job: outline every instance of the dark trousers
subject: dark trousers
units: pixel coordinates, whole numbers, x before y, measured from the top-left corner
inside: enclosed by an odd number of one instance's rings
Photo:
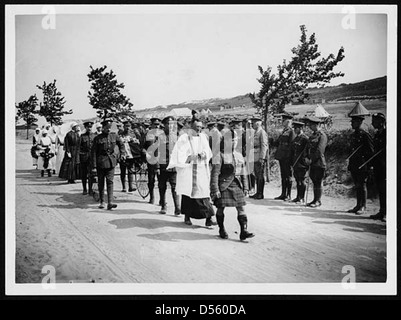
[[[151,193],[153,193],[154,188],[155,184],[156,173],[156,169],[155,165],[152,165],[148,164],[148,187]]]
[[[290,196],[292,184],[291,175],[292,177],[291,169],[291,165],[289,159],[283,159],[279,160],[279,162],[281,179],[282,191],[282,195],[289,196]]]
[[[306,188],[305,179],[306,173],[308,169],[306,168],[302,168],[296,167],[298,168],[294,168],[294,177],[296,182],[297,192],[297,198],[300,199],[304,199],[305,195]]]
[[[386,213],[386,168],[381,166],[375,166],[374,169],[374,173],[376,185],[377,188],[379,193],[380,209],[380,213],[382,213],[385,217]]]
[[[322,183],[324,176],[325,170],[324,168],[316,167],[311,167],[310,170],[310,179],[311,179],[313,183],[314,197],[313,202],[319,201],[321,200],[322,190]]]
[[[258,161],[254,163],[254,173],[256,181],[256,185],[257,193],[258,194],[263,196],[264,194],[265,179],[264,174],[264,168],[266,160],[264,163],[262,163]]]
[[[177,209],[179,208],[178,197],[176,193],[176,179],[177,173],[174,171],[161,170],[158,179],[158,185],[160,197],[160,202],[162,206],[166,206],[166,197],[167,183],[169,183],[171,188],[172,195],[175,207]]]
[[[122,185],[122,188],[125,189],[127,172],[128,172],[128,184],[129,190],[132,190],[133,188],[134,175],[134,171],[133,169],[135,164],[134,159],[126,159],[125,161],[121,161],[120,164],[120,177]]]
[[[357,205],[355,205],[359,208],[366,207],[367,193],[367,187],[368,171],[366,170],[351,170],[351,175],[354,182],[355,188],[356,189]]]
[[[98,185],[100,202],[104,202],[104,191],[105,181],[106,179],[107,192],[108,202],[109,204],[113,203],[114,198],[113,195],[113,184],[115,168],[102,169],[98,168],[97,167]]]
[[[88,183],[89,191],[92,191],[92,187],[94,178],[92,174],[92,170],[90,164],[90,162],[88,161],[82,162],[81,160],[80,165],[80,170],[81,178],[83,189],[85,192],[87,189],[87,181]]]

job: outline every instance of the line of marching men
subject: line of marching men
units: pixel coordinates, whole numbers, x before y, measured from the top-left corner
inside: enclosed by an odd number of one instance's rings
[[[264,198],[265,176],[269,146],[268,136],[262,125],[262,119],[258,117],[234,119],[229,123],[219,122],[210,122],[205,125],[195,116],[185,124],[170,116],[163,119],[153,118],[147,123],[125,121],[117,132],[111,132],[112,120],[108,119],[97,125],[96,132],[92,133],[93,122],[84,122],[85,132],[80,134],[78,123],[72,123],[71,130],[59,144],[64,153],[58,176],[73,184],[77,178],[82,180],[83,194],[92,194],[92,183],[97,175],[100,200],[99,208],[106,208],[104,193],[106,188],[107,194],[107,209],[111,210],[118,205],[114,203],[113,184],[115,167],[119,162],[122,191],[126,193],[126,178],[128,174],[128,192],[135,191],[133,175],[137,165],[144,161],[148,162],[148,185],[151,205],[155,203],[155,182],[158,181],[160,214],[167,213],[166,191],[168,182],[171,188],[175,215],[184,214],[186,224],[192,224],[191,218],[205,219],[207,227],[217,223],[211,219],[215,215],[210,199],[217,208],[216,217],[220,236],[225,239],[228,235],[224,228],[224,207],[236,207],[241,230],[240,239],[244,240],[255,235],[247,231],[247,217],[244,209],[246,195],[258,201]],[[326,168],[325,150],[327,145],[327,137],[320,127],[320,119],[312,116],[295,122],[290,114],[282,113],[283,130],[275,143],[277,147],[274,159],[279,160],[281,180],[281,193],[276,199],[306,205],[313,208],[321,206],[322,184]],[[367,194],[366,185],[369,172],[373,166],[380,197],[380,211],[370,218],[385,220],[386,214],[386,143],[385,116],[380,113],[372,115],[372,125],[377,131],[374,139],[361,126],[365,116],[356,114],[352,116],[351,124],[354,131],[350,138],[351,150],[348,159],[348,168],[354,181],[357,192],[357,205],[347,212],[361,214],[365,212]],[[313,201],[307,202],[306,181],[308,175],[313,185]],[[291,200],[292,175],[295,179],[297,194],[295,198]],[[312,132],[308,137],[303,131],[306,125]]]

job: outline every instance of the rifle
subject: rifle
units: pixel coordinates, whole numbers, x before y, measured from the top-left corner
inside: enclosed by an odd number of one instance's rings
[[[307,143],[304,148],[301,153],[300,153],[298,157],[292,166],[293,167],[296,165],[300,158],[302,154],[303,154],[307,147]]]
[[[347,160],[349,160],[362,146],[361,144],[357,149],[352,152],[346,159]]]
[[[357,168],[360,169],[366,165],[368,163],[379,154],[385,149],[383,148],[380,150],[370,158],[364,163],[360,166]]]

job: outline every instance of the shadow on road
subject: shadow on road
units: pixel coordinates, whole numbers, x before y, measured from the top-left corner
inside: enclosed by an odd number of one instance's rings
[[[357,221],[342,221],[344,220],[328,222],[324,221],[313,221],[313,223],[320,224],[338,224],[346,226],[348,228],[343,228],[344,231],[357,232],[367,232],[382,235],[386,235],[386,225],[384,224],[380,224],[372,222],[369,223],[370,219],[361,219],[367,222],[365,223]]]
[[[110,224],[115,225],[119,229],[137,228],[154,229],[162,228],[167,227],[171,227],[185,229],[202,229],[209,228],[196,225],[189,226],[183,223],[185,222],[179,220],[175,221],[162,220],[158,219],[150,219],[133,218],[129,219],[118,219],[109,221]]]
[[[216,239],[216,235],[214,234],[203,234],[191,232],[164,232],[166,233],[148,234],[143,234],[137,235],[140,237],[147,238],[151,240],[165,241],[176,242],[180,240],[188,241],[193,240],[207,240]]]

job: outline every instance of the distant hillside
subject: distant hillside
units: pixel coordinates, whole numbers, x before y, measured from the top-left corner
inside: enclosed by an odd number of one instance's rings
[[[344,84],[322,88],[312,88],[307,90],[310,96],[308,101],[321,100],[323,99],[327,102],[337,100],[350,100],[354,99],[365,100],[370,98],[385,98],[387,86],[387,76],[382,77],[351,84]],[[209,109],[212,111],[223,111],[248,109],[254,106],[248,94],[245,94],[230,98],[217,98],[185,102],[177,104],[173,104],[163,107],[159,106],[157,107],[140,110],[136,112],[139,117],[161,111],[168,112],[175,108],[187,108],[199,111],[203,109]]]
[[[383,77],[377,78],[361,82],[350,84],[342,84],[337,86],[321,88],[317,88],[306,90],[310,95],[310,99],[325,99],[326,101],[339,100],[353,97],[374,96],[385,96],[387,91],[387,77],[385,76]]]

